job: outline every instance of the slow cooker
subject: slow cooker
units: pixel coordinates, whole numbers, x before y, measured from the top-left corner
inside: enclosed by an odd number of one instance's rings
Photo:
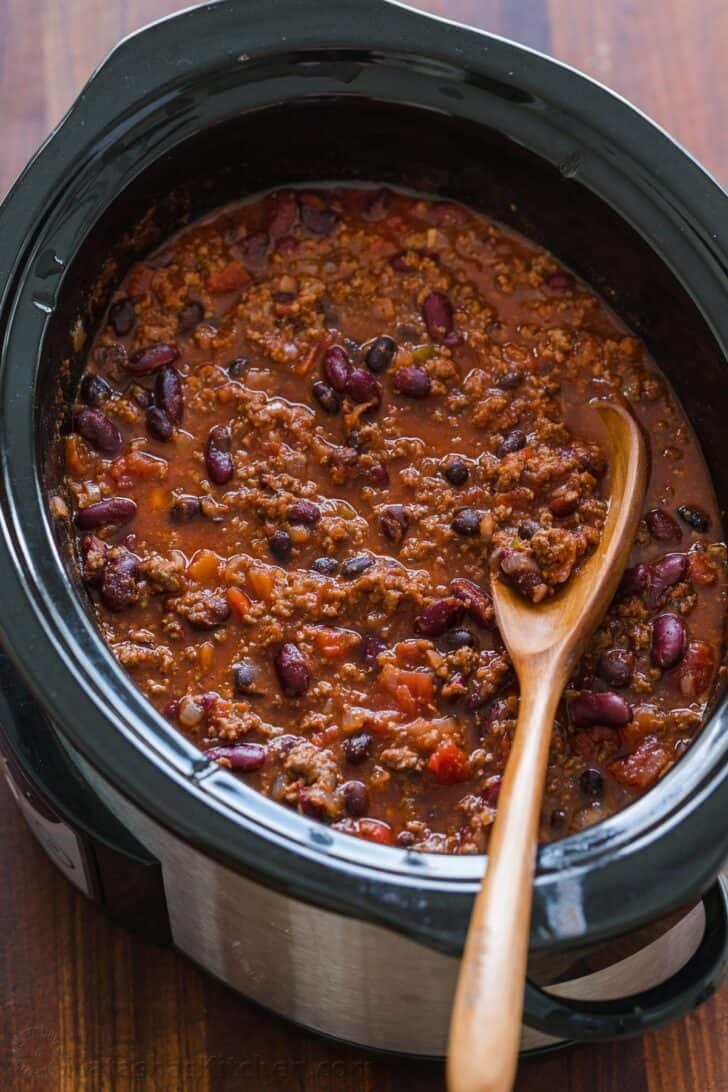
[[[699,436],[722,506],[727,503],[728,196],[684,151],[628,104],[574,71],[510,42],[378,0],[222,0],[157,23],[122,43],[95,72],[74,106],[19,179],[0,212],[1,435],[2,747],[8,780],[34,832],[69,879],[126,924],[177,948],[238,991],[312,1029],[366,1046],[421,1055],[443,1054],[458,961],[485,858],[426,855],[366,843],[323,827],[255,793],[196,750],[152,709],[110,655],[89,615],[67,535],[48,515],[47,494],[60,479],[59,438],[87,344],[124,269],[182,224],[229,200],[274,186],[328,180],[395,183],[481,208],[540,242],[592,284],[648,345],[680,396]],[[715,990],[727,965],[728,905],[719,872],[728,851],[728,703],[717,696],[706,725],[680,762],[643,798],[601,824],[540,849],[535,890],[522,1049],[633,1034],[685,1013]]]

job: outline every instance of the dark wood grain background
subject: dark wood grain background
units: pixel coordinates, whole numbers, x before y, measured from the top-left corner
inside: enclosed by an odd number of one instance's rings
[[[130,938],[62,879],[29,834],[4,784],[0,784],[0,1088],[5,1092],[399,1092],[444,1090],[442,1066],[387,1060],[323,1041],[253,1007],[170,951]],[[580,68],[617,90],[661,123],[724,182],[728,181],[728,66],[728,3],[724,0],[424,0],[418,6],[516,39]],[[135,27],[188,5],[174,0],[0,0],[0,194],[4,194],[25,162],[72,101],[93,68],[115,42]],[[728,1092],[728,989],[680,1024],[625,1044],[578,1048],[522,1064],[517,1088],[526,1092]]]

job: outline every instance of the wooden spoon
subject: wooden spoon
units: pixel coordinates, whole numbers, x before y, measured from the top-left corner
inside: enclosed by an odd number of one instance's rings
[[[554,715],[565,685],[587,641],[601,621],[615,593],[636,533],[647,485],[648,459],[643,433],[625,403],[592,401],[604,424],[610,449],[609,509],[598,548],[559,593],[535,606],[502,580],[493,579],[493,599],[500,632],[520,682],[520,706],[514,740],[500,792],[498,808],[490,842],[486,877],[473,909],[456,992],[449,1037],[448,1082],[449,1092],[508,1092],[513,1086],[519,1051],[539,818]]]

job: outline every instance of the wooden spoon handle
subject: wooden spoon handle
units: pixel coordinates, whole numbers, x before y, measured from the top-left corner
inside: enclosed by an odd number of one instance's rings
[[[447,1071],[449,1092],[509,1092],[514,1081],[519,1049],[539,817],[554,714],[566,679],[557,665],[543,664],[541,670],[521,681],[520,710],[512,749],[500,793],[497,814],[491,838],[486,876],[473,909],[456,992],[450,1027]]]

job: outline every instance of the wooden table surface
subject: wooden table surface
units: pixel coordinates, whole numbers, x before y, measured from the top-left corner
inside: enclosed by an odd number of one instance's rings
[[[388,1060],[322,1040],[257,1009],[174,954],[129,937],[66,883],[34,842],[2,782],[0,792],[0,1087],[7,1092],[365,1092],[433,1092],[444,1089],[442,1066]],[[419,6],[521,41],[580,68],[622,93],[662,124],[725,183],[728,179],[728,73],[724,53],[728,40],[728,4],[722,0],[423,0]],[[71,102],[93,68],[115,41],[139,25],[188,5],[174,0],[0,0],[0,196]],[[580,1047],[521,1065],[517,1092],[728,1092],[728,991],[674,1027],[616,1046]]]

